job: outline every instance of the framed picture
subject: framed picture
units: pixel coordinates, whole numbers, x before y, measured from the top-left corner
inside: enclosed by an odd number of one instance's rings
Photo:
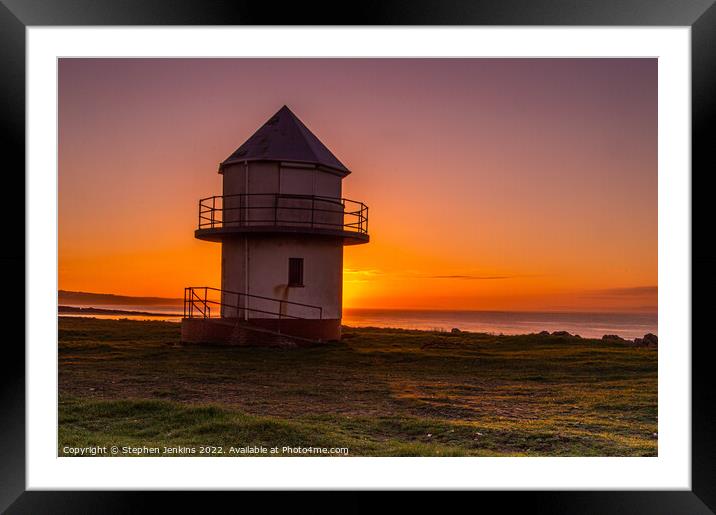
[[[711,2],[587,2],[411,3],[409,10],[395,2],[359,8],[349,17],[303,6],[286,10],[193,3],[4,2],[0,9],[6,155],[16,158],[5,176],[17,179],[7,195],[27,205],[11,207],[4,258],[11,280],[5,312],[17,312],[17,291],[25,290],[25,349],[8,344],[3,369],[0,505],[10,513],[141,512],[153,496],[189,511],[218,491],[285,490],[465,490],[550,513],[711,513],[715,508],[711,364],[699,342],[713,282],[705,270],[715,259],[692,235],[707,218],[698,185],[708,166],[716,71],[716,9]],[[198,497],[172,496],[178,490],[200,490]],[[367,501],[352,493],[354,510]]]

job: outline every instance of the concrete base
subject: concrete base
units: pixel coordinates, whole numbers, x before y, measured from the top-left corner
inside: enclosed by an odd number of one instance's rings
[[[181,328],[181,342],[186,343],[199,343],[242,346],[296,346],[341,339],[341,319],[326,320],[306,319],[250,319],[248,323],[228,318],[211,319],[197,318],[183,318]]]

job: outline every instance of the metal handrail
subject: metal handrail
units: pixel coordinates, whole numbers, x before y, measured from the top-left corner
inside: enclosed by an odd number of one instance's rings
[[[337,228],[343,231],[368,234],[368,208],[364,203],[344,198],[310,195],[270,193],[249,193],[207,197],[199,200],[198,229],[217,229],[226,227],[299,226],[308,226],[312,228]],[[339,223],[323,219],[316,220],[316,214],[327,213],[341,216],[341,222]],[[290,201],[299,200],[310,201],[310,205],[281,205],[281,201]],[[310,212],[310,220],[299,218],[301,214]],[[226,200],[237,200],[236,205],[226,206]],[[326,205],[334,204],[338,209],[327,209]],[[259,200],[259,205],[255,205],[251,200]],[[269,202],[260,202],[264,198]],[[226,217],[226,213],[235,215]],[[254,217],[258,214],[261,218]],[[286,216],[289,212],[292,216]]]
[[[223,290],[218,288],[204,286],[202,287],[186,287],[184,291],[184,318],[212,318],[211,311],[211,306],[227,307],[241,311],[248,311],[277,316],[279,320],[283,318],[302,319],[303,317],[282,313],[282,307],[292,305],[317,310],[319,319],[322,319],[322,307],[303,303],[227,290]],[[243,298],[250,299],[256,299],[275,302],[279,304],[278,311],[273,311],[258,309],[240,305],[239,300]],[[237,304],[223,302],[224,294],[237,295]],[[219,301],[211,299],[207,296],[209,291],[219,292],[222,299]],[[201,316],[194,315],[195,309]]]

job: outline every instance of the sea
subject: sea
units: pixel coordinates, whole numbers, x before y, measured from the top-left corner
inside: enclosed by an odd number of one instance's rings
[[[343,314],[342,324],[351,327],[378,327],[446,331],[456,328],[463,331],[468,331],[507,335],[537,333],[543,331],[563,331],[589,338],[600,338],[606,334],[614,334],[627,339],[642,337],[647,333],[658,334],[658,313],[607,313],[561,312],[471,311],[369,309],[359,308],[345,308]],[[60,314],[64,316],[90,316],[94,318],[180,321],[182,314],[182,306],[132,305],[68,304],[77,307],[148,312],[158,315],[98,314]]]

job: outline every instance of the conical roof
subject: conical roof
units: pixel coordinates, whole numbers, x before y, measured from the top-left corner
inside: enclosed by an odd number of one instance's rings
[[[298,162],[321,165],[346,174],[351,173],[298,118],[285,104],[279,111],[275,114],[233,153],[221,163],[220,169],[227,165],[238,162],[251,161],[279,161]]]

